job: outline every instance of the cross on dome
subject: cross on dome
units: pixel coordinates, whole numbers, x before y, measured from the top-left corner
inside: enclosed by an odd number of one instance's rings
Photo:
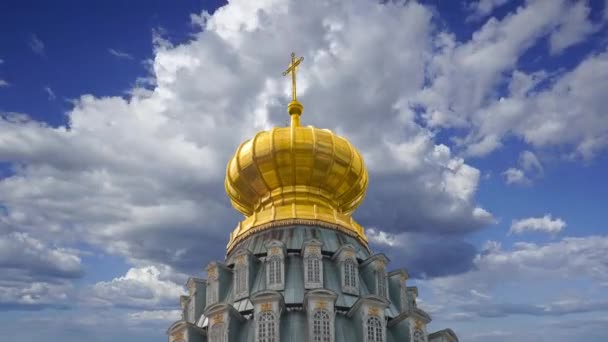
[[[296,60],[295,55],[292,51],[291,56],[291,62],[287,70],[283,72],[283,76],[290,74],[292,75],[292,101],[297,101],[296,94],[296,74],[297,68],[303,60],[305,58],[301,57]]]
[[[292,101],[288,105],[288,112],[291,117],[291,126],[296,127],[300,125],[299,118],[303,110],[303,107],[301,103],[297,101],[296,92],[296,74],[297,68],[303,60],[303,56],[296,60],[295,53],[291,52],[291,62],[287,70],[283,72],[283,76],[288,76],[286,75],[291,74],[292,78]]]

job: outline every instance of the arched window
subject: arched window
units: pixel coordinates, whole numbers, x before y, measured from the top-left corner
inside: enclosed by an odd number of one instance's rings
[[[380,296],[385,297],[387,296],[387,284],[386,271],[383,269],[381,269],[377,271],[377,289],[378,293],[376,293]]]
[[[237,297],[246,296],[248,291],[247,276],[247,265],[241,264],[235,267],[235,277],[234,281],[235,285],[235,293]]]
[[[319,283],[321,282],[320,277],[321,269],[320,265],[321,261],[318,257],[314,256],[311,256],[307,257],[307,270],[306,275],[307,273],[307,279],[306,281],[310,283]]]
[[[209,334],[209,342],[226,342],[225,326],[224,323],[217,323],[212,326],[212,327]]]
[[[383,327],[380,318],[372,316],[367,319],[366,323],[367,337],[366,342],[383,342]]]
[[[414,332],[413,337],[413,342],[425,342],[423,330],[422,332],[420,329],[416,329]]]
[[[272,257],[271,257],[268,263],[268,270],[269,274],[268,279],[269,286],[282,284],[281,259],[279,256],[274,256]]]
[[[318,310],[313,314],[312,339],[313,342],[331,342],[332,340],[331,321],[330,314],[325,310]]]
[[[257,325],[257,342],[279,342],[278,333],[275,317],[274,313],[270,312],[264,312],[260,314]]]
[[[347,259],[344,263],[344,283],[345,287],[357,288],[357,266],[354,260],[350,259]]]

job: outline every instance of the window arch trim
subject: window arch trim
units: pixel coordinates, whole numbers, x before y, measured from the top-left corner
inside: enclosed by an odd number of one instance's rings
[[[342,266],[343,270],[342,285],[343,283],[344,290],[352,292],[358,291],[358,264],[355,259],[349,258],[345,259]]]
[[[256,342],[279,342],[279,334],[277,316],[274,312],[270,311],[266,311],[260,313],[258,318],[256,322]]]
[[[413,333],[413,342],[425,342],[425,338],[424,333],[423,331],[417,328],[416,328]]]
[[[310,333],[312,342],[334,342],[334,336],[333,321],[331,313],[327,310],[323,309],[318,309],[313,312]]]
[[[384,326],[381,318],[377,316],[368,316],[365,321],[365,327],[364,334],[366,342],[384,342],[385,335]]]
[[[316,255],[309,255],[304,258],[304,280],[306,289],[314,288],[318,288],[323,286],[323,262],[321,257]]]
[[[282,289],[284,285],[284,260],[282,256],[278,255],[273,255],[267,259],[266,264],[266,274],[267,285],[269,289],[273,289],[275,290]]]

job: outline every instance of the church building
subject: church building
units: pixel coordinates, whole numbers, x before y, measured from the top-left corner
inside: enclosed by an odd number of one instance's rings
[[[296,99],[296,69],[302,61],[292,54],[291,63],[284,75],[290,74],[292,81],[292,101],[287,105],[292,125],[259,132],[251,139],[241,144],[227,165],[225,187],[233,207],[245,216],[230,235],[225,260],[211,262],[206,267],[207,279],[191,278],[187,281],[188,295],[181,297],[182,319],[172,324],[168,330],[169,342],[277,342],[282,341],[313,342],[457,342],[458,338],[450,328],[429,333],[430,316],[417,306],[418,288],[407,285],[408,275],[406,269],[388,270],[390,260],[383,254],[374,254],[369,248],[364,229],[351,216],[363,200],[368,184],[368,173],[360,152],[345,138],[324,129],[299,125],[304,106]]]

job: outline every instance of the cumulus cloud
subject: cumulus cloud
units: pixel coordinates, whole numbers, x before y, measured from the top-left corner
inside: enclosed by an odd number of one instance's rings
[[[491,212],[476,202],[480,171],[467,162],[468,156],[483,156],[501,147],[506,136],[521,137],[535,153],[537,148],[572,145],[574,153],[590,159],[607,144],[604,114],[607,53],[590,55],[571,71],[516,71],[520,56],[544,38],[553,37],[556,50],[575,44],[581,33],[563,23],[574,4],[569,1],[530,1],[500,20],[492,17],[464,43],[449,32],[436,31],[432,10],[414,2],[381,4],[371,1],[333,2],[271,1],[233,1],[212,13],[192,16],[199,28],[190,41],[174,45],[155,35],[155,52],[150,64],[150,84],[132,89],[128,97],[99,97],[84,95],[74,101],[65,127],[50,127],[20,114],[2,114],[0,129],[0,160],[11,164],[11,176],[0,180],[0,218],[5,232],[23,232],[42,241],[86,243],[123,258],[135,265],[126,275],[91,286],[89,304],[103,308],[121,306],[141,310],[131,320],[162,317],[165,309],[174,308],[183,289],[175,279],[164,275],[166,265],[191,274],[212,259],[221,258],[229,234],[241,217],[231,208],[222,188],[225,165],[240,143],[259,130],[287,123],[288,80],[281,76],[296,41],[305,61],[300,74],[300,100],[306,105],[301,122],[331,129],[349,138],[363,153],[372,178],[366,200],[354,217],[368,228],[373,247],[387,251],[395,267],[403,266],[436,291],[479,300],[495,300],[495,279],[508,283],[507,275],[530,277],[529,270],[548,272],[554,268],[537,266],[554,260],[565,274],[588,274],[590,265],[604,267],[593,259],[592,251],[603,250],[595,241],[561,240],[559,245],[517,245],[514,250],[488,249],[479,254],[462,236],[495,222]],[[542,172],[542,165],[535,154],[522,153],[518,167],[523,172]],[[442,144],[435,140],[443,128],[455,128],[464,135]],[[566,253],[570,260],[563,260],[562,249],[580,248]],[[509,92],[498,95],[504,84]],[[5,297],[22,298],[20,292]],[[478,315],[471,308],[465,314]]]
[[[74,290],[69,282],[73,279],[80,278],[84,272],[81,260],[76,251],[67,249],[54,247],[30,236],[26,233],[13,232],[0,235],[0,271],[2,275],[0,282],[0,307],[4,309],[36,309],[50,306],[59,307],[66,307],[69,293]],[[0,220],[0,232],[2,227]]]
[[[542,164],[534,153],[530,151],[521,151],[519,158],[519,168],[512,167],[507,169],[502,173],[507,184],[532,184],[532,178],[537,178],[541,177],[544,171]]]
[[[528,49],[548,36],[552,51],[556,53],[582,40],[590,33],[589,12],[586,2],[559,1],[529,1],[500,20],[491,18],[475,33],[470,41],[458,42],[454,36],[449,34],[439,35],[435,42],[439,53],[433,56],[427,70],[429,85],[424,87],[410,103],[422,109],[422,116],[430,127],[456,127],[467,132],[461,137],[454,137],[454,141],[462,148],[464,155],[481,157],[501,148],[506,137],[515,136],[537,148],[559,146],[571,151],[571,157],[592,158],[595,154],[604,149],[607,143],[607,131],[604,118],[606,99],[597,89],[603,89],[602,85],[608,79],[604,73],[606,54],[601,53],[587,57],[573,70],[555,75],[549,70],[536,70],[526,74],[516,70],[519,59]],[[510,84],[511,93],[507,96],[495,88],[502,83]]]
[[[579,1],[578,2],[574,2],[569,11],[568,15],[563,17],[562,21],[553,33],[549,36],[550,52],[552,54],[557,54],[569,47],[584,40],[586,36],[594,32],[596,29],[593,24],[589,19],[589,15],[591,10],[587,1]]]
[[[19,278],[28,279],[35,277],[44,277],[42,276],[65,278],[77,278],[82,276],[83,270],[80,257],[72,250],[51,247],[39,240],[31,237],[26,233],[14,232],[0,237],[0,268],[5,269],[5,272],[13,271],[20,274]]]
[[[503,175],[507,184],[529,184],[530,180],[526,177],[524,173],[521,169],[514,168],[510,168],[503,172]]]
[[[371,228],[366,231],[372,247],[375,251],[386,253],[391,260],[390,269],[406,268],[411,277],[421,279],[461,273],[469,271],[474,266],[473,262],[476,252],[475,246],[456,238],[432,236],[424,233],[407,233],[392,234]]]
[[[214,13],[192,17],[201,27],[191,41],[174,46],[156,35],[156,47],[151,67],[154,83],[150,89],[135,88],[127,98],[84,95],[74,102],[74,107],[68,114],[69,126],[53,128],[24,117],[7,116],[0,127],[0,158],[14,165],[14,175],[0,181],[0,201],[6,209],[3,217],[10,229],[30,232],[44,238],[80,240],[103,249],[106,253],[121,255],[136,265],[165,264],[190,273],[223,253],[228,236],[241,218],[230,206],[223,189],[225,165],[240,143],[259,130],[288,122],[285,106],[289,100],[288,80],[280,75],[297,40],[306,59],[301,70],[300,100],[305,104],[303,123],[332,129],[348,138],[362,151],[373,179],[365,203],[355,215],[361,223],[394,233],[406,230],[460,235],[493,223],[492,214],[475,203],[480,171],[452,152],[449,146],[435,143],[432,132],[418,124],[406,100],[424,84],[425,56],[432,52],[432,11],[414,2],[402,4],[361,1],[344,3],[271,1],[265,2],[234,1]]]
[[[508,234],[521,234],[525,232],[541,232],[550,234],[554,235],[562,231],[566,226],[566,222],[559,218],[553,219],[552,215],[547,214],[542,217],[533,217],[516,220],[513,221]]]
[[[523,94],[514,94],[507,98],[503,98],[480,110],[478,118],[479,127],[478,138],[483,140],[485,136],[504,137],[513,134],[520,137],[526,142],[537,148],[544,148],[570,145],[574,150],[567,156],[590,159],[606,148],[608,141],[608,126],[605,119],[605,97],[599,89],[608,83],[608,72],[605,71],[608,64],[608,52],[603,52],[589,57],[571,71],[564,73],[558,78],[552,81],[542,90],[537,90]],[[534,76],[525,75],[529,78]]]
[[[70,298],[70,293],[74,291],[74,287],[66,282],[57,283],[41,282],[35,282],[31,283],[8,281],[2,280],[0,283],[0,308],[3,310],[37,310],[47,308],[51,308],[64,309],[70,306],[68,299]]]
[[[0,79],[0,88],[4,87],[8,87],[10,84],[6,81],[2,79]]]
[[[183,286],[177,284],[163,276],[167,269],[161,271],[158,267],[152,266],[133,268],[129,269],[125,275],[114,279],[110,281],[104,281],[94,284],[87,293],[86,301],[95,306],[109,306],[146,309],[157,309],[175,307],[177,301],[181,295],[185,294]],[[161,311],[156,312],[152,311],[133,313],[133,319],[149,319],[153,317],[158,317],[163,312],[166,318],[171,316],[172,312],[168,312]]]
[[[431,58],[428,70],[429,85],[424,87],[416,96],[417,103],[424,108],[423,117],[430,126],[437,127],[466,127],[473,124],[470,116],[485,104],[489,97],[494,94],[494,87],[502,78],[503,73],[514,68],[519,57],[538,40],[558,25],[560,19],[567,11],[565,0],[546,2],[528,2],[500,20],[491,17],[473,36],[471,40],[463,43],[457,42],[454,35],[445,33],[438,36],[435,42],[438,53]],[[499,146],[499,142],[489,134],[485,134],[474,141],[462,141],[470,149],[469,154],[483,155]],[[485,148],[475,151],[479,144],[486,144]],[[512,124],[504,116],[505,124]]]
[[[543,172],[543,167],[541,163],[537,157],[533,152],[529,151],[521,151],[519,158],[519,162],[521,166],[525,171],[533,173],[542,174]]]
[[[559,241],[541,244],[519,242],[515,244],[512,249],[503,249],[500,243],[489,241],[474,258],[474,267],[468,272],[425,280],[418,280],[419,285],[431,292],[427,294],[429,304],[438,308],[435,315],[443,319],[450,317],[468,320],[480,317],[502,317],[512,315],[558,316],[576,313],[608,311],[608,297],[601,295],[601,283],[608,279],[608,261],[606,256],[608,251],[608,236],[590,236],[582,238],[564,238]],[[575,294],[563,289],[571,289],[570,284],[575,281],[584,284]],[[544,294],[537,298],[548,298],[544,303],[542,299],[532,300],[534,291]],[[486,296],[475,295],[473,290]],[[544,284],[553,284],[549,288]]]

